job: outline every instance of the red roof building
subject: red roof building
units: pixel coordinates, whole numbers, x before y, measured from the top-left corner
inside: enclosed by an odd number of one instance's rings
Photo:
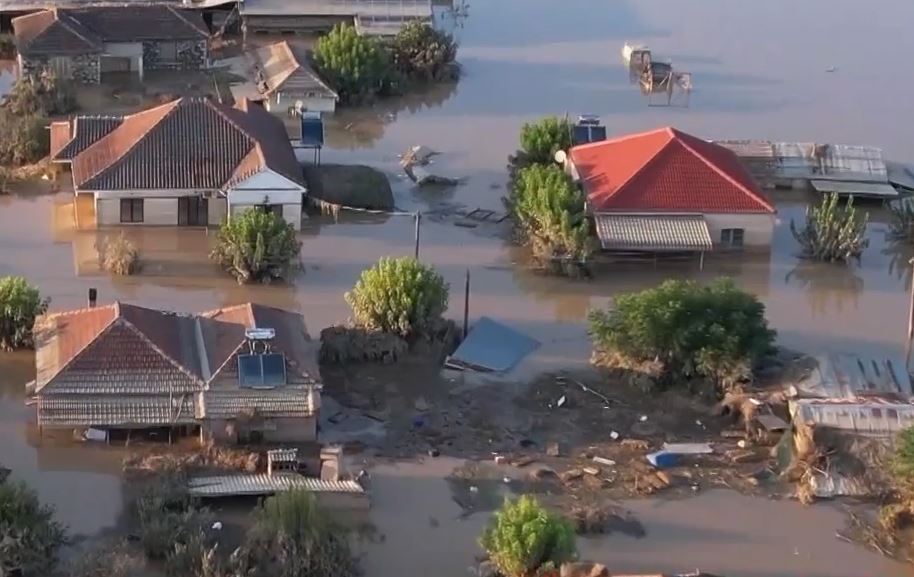
[[[589,209],[595,218],[597,231],[605,249],[612,250],[679,251],[686,250],[705,251],[715,247],[741,248],[747,245],[770,245],[775,207],[754,181],[735,154],[726,148],[668,127],[651,131],[573,147],[569,152],[572,174],[579,182],[587,196]]]

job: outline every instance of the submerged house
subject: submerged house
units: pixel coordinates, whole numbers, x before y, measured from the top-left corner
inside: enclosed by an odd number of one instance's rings
[[[258,91],[264,99],[264,107],[272,112],[285,112],[291,109],[297,112],[311,112],[334,113],[338,97],[337,93],[331,89],[309,65],[306,54],[290,46],[288,42],[282,41],[256,49],[253,53],[257,77],[256,82]]]
[[[219,441],[262,440],[281,442],[305,442],[316,440],[321,385],[316,381],[316,362],[303,319],[299,314],[249,303],[194,315],[178,314],[116,302],[110,305],[44,315],[35,322],[37,376],[34,385],[38,425],[43,428],[152,429],[156,428],[199,433],[201,438]]]
[[[593,217],[597,234],[604,250],[624,252],[704,252],[716,250],[768,249],[773,235],[775,207],[730,150],[667,126],[666,128],[572,147],[567,156],[566,168],[586,193],[588,213]]]
[[[19,69],[23,75],[49,68],[59,77],[92,84],[101,82],[104,74],[117,72],[136,73],[142,81],[145,70],[168,69],[201,69],[207,67],[209,62],[207,45],[209,34],[200,11],[184,11],[168,5],[111,6],[80,8],[51,8],[12,19]]]
[[[275,212],[299,230],[301,225],[301,207],[306,190],[302,168],[297,160],[282,122],[257,104],[242,100],[232,107],[201,97],[185,97],[141,112],[121,117],[80,116],[51,124],[51,159],[71,167],[75,195],[93,195],[97,225],[175,225],[198,226],[218,225],[225,219],[253,207]]]

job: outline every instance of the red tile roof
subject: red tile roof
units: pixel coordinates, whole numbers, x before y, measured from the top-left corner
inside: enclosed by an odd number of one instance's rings
[[[597,212],[757,213],[774,213],[776,208],[760,189],[734,153],[718,145],[668,127],[652,131],[574,147],[569,154],[580,178],[592,210]]]

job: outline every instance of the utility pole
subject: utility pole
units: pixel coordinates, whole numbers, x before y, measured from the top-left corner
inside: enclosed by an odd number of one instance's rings
[[[420,232],[421,220],[421,211],[417,211],[415,215],[415,233],[414,231],[415,245],[414,257],[417,261],[419,258]]]
[[[467,268],[465,279],[465,301],[464,306],[463,329],[463,336],[464,340],[467,336],[468,330],[469,298],[470,294],[470,272]]]

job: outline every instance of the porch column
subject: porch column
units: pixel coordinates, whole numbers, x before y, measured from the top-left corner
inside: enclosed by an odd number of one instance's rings
[[[142,82],[144,78],[144,65],[143,56],[141,55],[137,57],[137,68],[140,82]]]

